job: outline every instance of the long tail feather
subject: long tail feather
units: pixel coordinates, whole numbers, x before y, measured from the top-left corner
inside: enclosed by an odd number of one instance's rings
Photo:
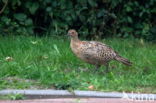
[[[133,63],[129,61],[129,60],[118,55],[115,59],[116,60],[126,65],[131,66],[132,64]]]

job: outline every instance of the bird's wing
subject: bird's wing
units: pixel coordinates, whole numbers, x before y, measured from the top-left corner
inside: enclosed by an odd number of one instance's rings
[[[83,56],[86,57],[94,59],[102,59],[100,60],[107,59],[113,59],[117,54],[114,50],[105,44],[98,42],[94,41],[91,41],[87,42],[83,45],[84,47],[85,48],[83,52]]]

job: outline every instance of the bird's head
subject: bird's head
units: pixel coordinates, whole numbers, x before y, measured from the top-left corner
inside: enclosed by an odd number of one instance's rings
[[[69,30],[67,35],[71,37],[78,37],[78,32],[77,34],[76,30],[72,29],[70,30]]]

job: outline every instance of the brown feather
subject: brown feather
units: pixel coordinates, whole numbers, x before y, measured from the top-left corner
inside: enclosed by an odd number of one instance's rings
[[[126,65],[131,66],[132,64],[133,63],[129,61],[129,60],[118,55],[118,56],[115,57],[115,61],[116,60]]]
[[[107,66],[109,62],[109,61],[114,60],[116,60],[123,63],[124,64],[129,66],[133,64],[127,59],[120,56],[119,55],[119,54],[107,45],[103,43],[94,41],[82,41],[78,39],[78,33],[74,30],[69,30],[68,33],[69,36],[70,34],[71,40],[70,46],[73,52],[77,57],[86,62],[92,64],[97,65],[95,66],[101,65],[105,65]]]

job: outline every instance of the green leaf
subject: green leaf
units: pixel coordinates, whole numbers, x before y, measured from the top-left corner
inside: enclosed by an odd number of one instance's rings
[[[79,4],[87,5],[87,0],[79,0],[77,1],[78,3]]]
[[[152,9],[151,10],[152,13],[156,13],[156,8],[154,8]]]
[[[28,26],[33,25],[33,23],[32,19],[26,19],[25,21],[25,25]]]
[[[51,12],[52,10],[52,8],[51,7],[47,7],[46,10],[47,12]]]
[[[6,3],[8,1],[6,0],[2,0],[3,3]]]
[[[52,1],[50,0],[43,0],[47,3],[50,3]]]
[[[14,14],[14,18],[18,20],[19,21],[24,21],[27,17],[27,15],[23,13],[16,13],[18,14]]]
[[[93,0],[88,0],[89,5],[92,7],[97,7],[97,3]]]
[[[111,4],[111,7],[114,8],[122,1],[120,0],[110,0]]]
[[[35,13],[39,7],[39,4],[36,2],[28,2],[27,1],[26,6],[29,10],[31,14],[35,14]]]
[[[1,17],[1,21],[5,23],[7,25],[9,25],[11,21],[11,19],[7,18],[9,17],[3,16]]]
[[[55,43],[53,46],[57,53],[60,55],[60,51],[58,49],[57,45]]]
[[[16,5],[20,6],[21,5],[21,1],[19,0],[13,0],[11,1],[12,6],[16,6],[14,5],[18,6]],[[3,0],[6,1],[8,0]],[[8,1],[10,2],[9,0]]]
[[[33,3],[31,7],[31,8],[28,9],[30,10],[31,14],[34,14],[39,7],[39,4],[37,3]]]
[[[104,14],[103,10],[101,10],[97,13],[97,17],[101,17],[105,15]]]
[[[128,16],[127,19],[128,22],[131,23],[133,22],[132,18]]]
[[[81,15],[79,15],[79,18],[81,22],[85,22],[86,19],[85,16]]]
[[[126,11],[129,12],[133,11],[132,10],[132,8],[131,7],[127,5],[126,7]]]
[[[126,31],[124,34],[124,38],[129,36],[129,35]]]
[[[33,28],[32,27],[28,27],[27,30],[29,34],[33,34],[34,32],[33,33]]]

